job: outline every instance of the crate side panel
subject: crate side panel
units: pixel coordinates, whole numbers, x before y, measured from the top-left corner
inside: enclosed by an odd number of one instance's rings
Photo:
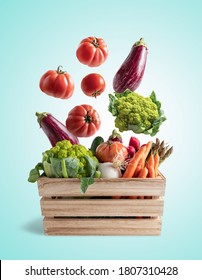
[[[133,196],[137,195],[142,196],[163,196],[165,192],[165,181],[163,177],[159,176],[157,178],[147,179],[149,178],[143,179],[138,178],[128,179],[122,179],[124,178],[116,179],[95,179],[94,183],[88,187],[86,194],[81,195],[80,186],[80,181],[77,179],[65,179],[49,178],[43,177],[38,180],[38,185],[39,195],[48,197],[53,196],[116,196]]]
[[[159,235],[161,232],[161,226],[162,226],[160,218],[150,219],[120,219],[122,218],[116,219],[92,219],[88,218],[88,219],[77,218],[71,219],[64,219],[44,218],[44,230],[46,234],[51,235]]]
[[[58,217],[62,216],[69,217],[89,217],[98,217],[102,216],[111,217],[115,217],[154,216],[161,216],[163,212],[163,206],[164,202],[163,199],[100,199],[56,199],[42,198],[41,203],[42,215],[48,217]]]
[[[162,233],[160,229],[149,229],[151,228],[145,229],[131,229],[125,230],[120,228],[118,229],[110,229],[110,228],[99,230],[101,229],[82,229],[78,231],[78,229],[74,228],[67,229],[65,228],[53,229],[55,228],[50,228],[43,232],[47,235],[51,236],[158,236]]]

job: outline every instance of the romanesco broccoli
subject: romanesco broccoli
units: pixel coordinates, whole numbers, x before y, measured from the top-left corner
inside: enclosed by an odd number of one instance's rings
[[[92,151],[87,149],[82,145],[76,144],[72,145],[69,140],[63,140],[58,142],[55,146],[48,150],[43,153],[42,162],[38,163],[30,172],[28,180],[30,182],[36,182],[39,177],[44,175],[45,172],[46,177],[63,178],[79,178],[81,182],[81,191],[85,192],[89,184],[93,184],[94,178],[99,178],[101,175],[100,171],[98,171],[98,159],[93,155]],[[45,171],[41,175],[40,171]]]
[[[110,101],[109,106],[109,110],[115,118],[115,125],[119,130],[121,132],[125,131],[130,130],[134,131],[136,133],[140,133],[149,134],[153,137],[159,130],[159,128],[163,121],[167,120],[166,119],[161,108],[161,102],[157,101],[156,96],[154,92],[149,97],[145,97],[135,92],[129,91],[131,90],[126,90],[123,94],[115,93],[115,95],[109,94]]]
[[[77,171],[77,175],[74,177],[80,178],[89,176],[89,172],[88,159],[90,158],[96,163],[94,164],[98,164],[98,160],[93,154],[91,150],[86,149],[86,147],[82,145],[78,144],[76,144],[72,145],[69,140],[63,140],[58,142],[57,143],[57,144],[49,150],[48,150],[44,153],[43,154],[43,164],[45,160],[47,163],[51,163],[51,158],[54,158],[62,160],[62,159],[69,158],[76,159],[77,161],[77,166],[78,164],[79,168]]]

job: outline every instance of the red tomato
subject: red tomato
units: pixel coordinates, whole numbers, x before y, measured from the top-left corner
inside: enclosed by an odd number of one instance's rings
[[[41,77],[39,85],[40,89],[45,93],[50,96],[52,96],[56,98],[67,99],[71,97],[73,93],[74,89],[74,83],[70,75],[66,72],[61,70],[61,66],[60,66],[55,70],[50,70],[48,71]]]
[[[81,88],[82,90],[87,96],[96,97],[105,91],[106,84],[104,79],[100,74],[92,73],[83,78],[81,84]]]
[[[128,155],[128,153],[127,149],[123,144],[119,142],[107,141],[108,142],[104,142],[99,145],[96,150],[96,156],[100,162],[113,162],[116,157],[120,157],[121,158],[124,160]]]
[[[70,111],[66,120],[66,126],[69,131],[74,135],[78,137],[87,137],[91,136],[96,133],[99,128],[100,128],[101,122],[99,115],[95,109],[90,105],[83,104],[83,105],[76,106]]]
[[[91,37],[87,37],[89,38],[86,38],[81,41],[79,46],[76,52],[76,55],[79,61],[82,63],[91,67],[94,67],[99,66],[104,63],[107,58],[108,54],[108,51],[107,46],[103,39],[101,38]]]

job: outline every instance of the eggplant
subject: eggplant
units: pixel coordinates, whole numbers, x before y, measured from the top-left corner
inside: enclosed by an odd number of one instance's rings
[[[134,91],[137,89],[141,82],[143,77],[146,65],[148,50],[143,38],[142,38],[133,45],[129,54],[115,75],[113,81],[113,87],[115,91],[119,93],[123,93],[126,89],[131,89],[129,90]]]
[[[37,119],[39,123],[40,126],[48,138],[52,146],[55,146],[58,141],[67,140],[68,140],[73,144],[79,144],[79,142],[78,138],[68,131],[65,125],[63,124],[53,116],[50,114],[45,112],[41,113],[36,112]]]
[[[117,142],[123,143],[121,134],[118,133],[116,129],[115,129],[111,132],[113,133],[109,136],[108,141]]]

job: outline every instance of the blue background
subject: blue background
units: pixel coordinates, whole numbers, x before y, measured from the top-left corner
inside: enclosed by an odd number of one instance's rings
[[[58,1],[13,1],[0,1],[0,18],[1,50],[0,55],[1,129],[0,208],[0,259],[202,259],[201,243],[202,239],[201,202],[202,195],[201,172],[201,139],[201,110],[202,94],[201,77],[202,51],[202,36],[201,1],[147,1],[126,0],[122,1],[94,1],[90,0]],[[27,179],[29,171],[41,158],[42,152],[50,147],[49,141],[40,129],[35,116],[35,112],[50,112],[64,123],[70,109],[79,104],[86,103],[93,105],[102,116],[102,127],[97,135],[103,135],[106,139],[113,129],[113,118],[107,110],[108,102],[108,93],[112,91],[112,78],[129,52],[132,46],[140,37],[144,37],[149,49],[148,59],[144,79],[137,91],[143,95],[149,95],[154,89],[163,106],[167,119],[157,137],[174,146],[174,154],[161,166],[161,171],[166,177],[167,181],[162,234],[158,237],[101,237],[48,237],[43,234],[42,222],[37,185],[28,183]],[[56,69],[58,65],[62,65],[64,69],[72,75],[76,85],[74,95],[69,100],[57,100],[42,93],[38,85],[40,77],[49,69]],[[108,45],[109,57],[103,65],[93,69],[79,63],[74,54],[81,40],[89,36],[102,37]],[[89,72],[98,72],[105,77],[107,85],[106,92],[95,100],[86,97],[80,90],[80,80]],[[83,145],[90,146],[93,137],[80,140]],[[131,133],[127,132],[122,134],[126,145]],[[150,137],[140,136],[141,143],[148,141]]]

